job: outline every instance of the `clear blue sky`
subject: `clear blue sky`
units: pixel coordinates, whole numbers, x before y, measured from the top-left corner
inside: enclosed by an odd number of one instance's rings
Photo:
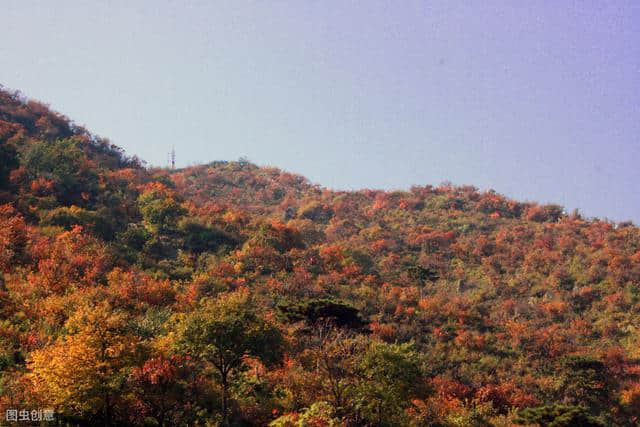
[[[0,12],[0,83],[46,103],[153,165],[166,165],[167,153],[175,144],[178,166],[246,156],[256,164],[275,166],[305,175],[317,184],[337,189],[376,188],[393,189],[449,181],[497,191],[518,199],[560,203],[568,209],[579,208],[584,215],[640,222],[640,2],[636,1],[372,1],[103,1],[52,1],[4,0]]]

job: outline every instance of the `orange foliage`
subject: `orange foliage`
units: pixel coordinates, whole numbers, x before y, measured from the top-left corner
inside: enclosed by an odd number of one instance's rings
[[[28,274],[28,279],[31,285],[55,293],[63,292],[70,288],[96,285],[106,272],[111,262],[112,258],[105,245],[95,238],[84,233],[81,226],[74,226],[72,230],[59,234],[52,240],[40,237],[32,242],[31,251],[37,262],[37,270]]]
[[[16,212],[12,205],[8,204],[0,205],[0,272],[7,272],[14,267],[20,258],[24,257],[24,252],[27,241],[27,227],[22,216]]]
[[[125,308],[132,310],[144,311],[149,307],[156,307],[170,305],[175,299],[175,292],[169,280],[157,280],[152,278],[147,274],[131,270],[126,272],[118,267],[107,274],[108,287],[106,291],[110,297],[110,301],[113,307],[120,308]]]

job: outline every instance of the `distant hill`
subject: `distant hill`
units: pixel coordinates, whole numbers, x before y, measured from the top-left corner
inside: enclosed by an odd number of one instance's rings
[[[295,174],[242,162],[219,161],[183,169],[147,168],[143,162],[50,109],[15,92],[0,92],[0,410],[54,408],[58,420],[74,425],[213,425],[227,421],[231,425],[434,425],[459,426],[528,424],[553,425],[637,425],[640,403],[640,230],[632,224],[586,219],[559,206],[514,201],[492,191],[480,191],[472,186],[428,185],[401,191],[331,191]]]

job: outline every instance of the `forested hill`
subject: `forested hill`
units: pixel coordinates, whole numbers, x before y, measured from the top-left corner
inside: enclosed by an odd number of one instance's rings
[[[560,206],[516,202],[491,191],[448,185],[414,187],[406,191],[332,191],[310,183],[301,176],[244,162],[218,162],[176,170],[152,168],[45,106],[3,89],[0,95],[0,411],[17,410],[53,409],[56,421],[73,425],[175,425],[372,426],[589,425],[638,425],[640,410],[640,230],[632,224],[582,218],[579,213],[566,214]]]

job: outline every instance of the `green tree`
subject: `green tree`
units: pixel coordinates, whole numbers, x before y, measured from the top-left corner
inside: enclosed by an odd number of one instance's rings
[[[162,184],[158,183],[154,183],[151,187],[142,193],[138,198],[138,206],[143,217],[143,221],[146,228],[153,233],[166,233],[175,231],[178,221],[186,212],[171,190]]]
[[[567,356],[562,359],[562,371],[560,376],[559,389],[563,399],[563,403],[571,405],[583,405],[593,409],[599,409],[606,407],[610,392],[609,382],[607,370],[603,362],[588,356],[573,356]]]
[[[321,325],[327,323],[339,327],[344,327],[354,329],[362,329],[366,324],[359,312],[356,308],[349,304],[341,301],[325,298],[313,298],[295,302],[285,301],[278,304],[277,308],[284,319],[291,321],[305,321],[308,326]]]
[[[215,369],[222,387],[222,412],[224,423],[228,425],[229,391],[232,374],[243,365],[243,360],[247,355],[256,358],[266,365],[274,365],[282,360],[284,341],[280,332],[275,326],[264,320],[246,291],[220,294],[216,299],[205,300],[197,310],[184,316],[177,325],[175,345],[178,351],[212,365]]]
[[[0,189],[6,188],[8,184],[8,180],[11,170],[17,168],[19,164],[16,150],[13,145],[6,142],[0,141]]]
[[[340,425],[340,421],[332,416],[332,406],[325,402],[315,402],[308,408],[306,408],[299,413],[293,413],[284,415],[273,421],[269,425],[269,427],[312,427],[317,426],[336,427]]]
[[[371,424],[381,426],[389,426],[406,424],[405,411],[413,398],[425,397],[427,390],[423,377],[418,353],[414,351],[412,343],[398,344],[389,344],[378,341],[372,341],[358,362],[359,379],[356,388],[356,406],[360,414]]]
[[[51,142],[33,142],[23,157],[23,165],[33,179],[38,178],[43,178],[54,182],[58,201],[64,205],[79,204],[85,204],[86,195],[91,195],[96,193],[98,189],[98,177],[76,140],[70,138]],[[86,194],[84,200],[82,194]]]
[[[591,415],[585,407],[577,406],[569,406],[556,404],[546,406],[524,409],[518,412],[517,416],[514,420],[514,424],[525,425],[537,424],[541,427],[568,427],[572,426],[593,427],[602,427],[606,425]]]
[[[184,219],[179,223],[178,227],[183,237],[185,249],[189,250],[195,253],[199,254],[203,252],[216,252],[219,248],[224,247],[230,248],[235,247],[238,243],[236,240],[227,234],[213,227],[201,223],[192,219]]]

